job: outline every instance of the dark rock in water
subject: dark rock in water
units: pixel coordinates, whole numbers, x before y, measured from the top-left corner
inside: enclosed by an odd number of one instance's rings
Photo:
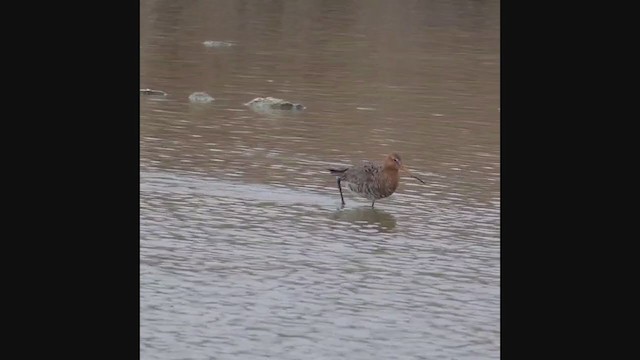
[[[302,105],[298,104],[294,104],[287,102],[283,102],[279,104],[274,104],[270,107],[283,110],[291,110],[295,108],[295,110],[303,110],[304,108]]]
[[[264,97],[258,97],[247,103],[243,104],[255,110],[263,111],[268,110],[296,110],[300,111],[305,109],[304,105],[294,103],[281,99],[270,97],[262,98]]]
[[[167,96],[167,93],[163,91],[158,90],[146,89],[140,89],[140,94],[147,95],[152,95]]]
[[[218,48],[229,47],[234,46],[234,44],[229,42],[219,41],[204,41],[203,44],[205,47],[214,48]]]
[[[189,100],[194,103],[208,103],[214,101],[215,99],[208,94],[204,92],[195,92],[189,96]]]

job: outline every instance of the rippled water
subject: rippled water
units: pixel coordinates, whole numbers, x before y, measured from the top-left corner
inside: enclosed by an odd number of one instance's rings
[[[166,96],[141,95],[141,215],[141,359],[480,359],[499,358],[500,320],[499,1],[470,1],[386,1],[176,1],[141,0],[141,87],[166,91]],[[402,153],[405,164],[428,184],[404,177],[396,194],[370,208],[370,202],[345,192],[346,208],[341,210],[336,180],[325,171],[328,166],[355,164],[364,159],[379,160],[390,151]],[[256,112],[243,105],[257,96],[272,96],[305,105],[305,111]],[[204,91],[215,99],[212,103],[191,103],[188,95]]]

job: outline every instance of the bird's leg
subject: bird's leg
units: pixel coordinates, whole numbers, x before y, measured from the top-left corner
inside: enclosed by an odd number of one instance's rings
[[[337,178],[337,182],[341,197],[342,204],[343,208],[345,204],[342,191],[341,186],[341,181],[339,177]]]
[[[374,208],[375,198],[372,202],[372,208]]]

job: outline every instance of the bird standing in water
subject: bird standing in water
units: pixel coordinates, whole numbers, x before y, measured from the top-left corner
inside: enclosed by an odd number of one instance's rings
[[[400,155],[396,153],[391,153],[386,158],[383,163],[365,162],[363,164],[341,169],[328,169],[332,175],[336,175],[343,208],[345,204],[343,196],[341,183],[344,182],[351,191],[359,195],[372,201],[372,209],[376,200],[388,197],[394,193],[398,186],[399,182],[399,171],[402,170],[406,172],[414,178],[425,184],[422,180],[408,171],[403,165]]]

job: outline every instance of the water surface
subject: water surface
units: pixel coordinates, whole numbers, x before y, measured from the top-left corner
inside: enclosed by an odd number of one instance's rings
[[[185,1],[141,0],[141,87],[166,91],[168,96],[141,96],[141,266],[141,359],[499,359],[500,227],[499,98],[499,1],[427,1],[245,1],[241,0]],[[428,184],[404,177],[396,194],[370,208],[370,202],[345,192],[346,208],[339,210],[340,198],[334,178],[324,170],[329,166],[354,164],[364,159],[378,160],[391,151],[401,152],[405,164]],[[306,106],[303,112],[255,112],[243,105],[257,96],[273,96]],[[210,103],[190,103],[188,96],[195,92],[205,92],[216,99]],[[205,46],[204,41],[224,41],[231,46]]]

